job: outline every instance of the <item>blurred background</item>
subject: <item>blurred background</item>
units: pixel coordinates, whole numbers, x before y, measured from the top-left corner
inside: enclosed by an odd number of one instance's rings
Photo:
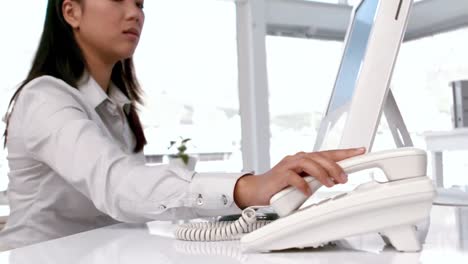
[[[148,141],[145,153],[151,163],[167,162],[166,155],[172,153],[168,148],[170,141],[182,137],[191,139],[187,152],[198,157],[197,171],[239,171],[246,168],[245,163],[254,164],[248,151],[264,158],[271,166],[286,155],[301,151],[309,151],[313,148],[318,127],[331,93],[343,50],[343,41],[352,8],[358,1],[345,1],[259,0],[256,4],[262,17],[254,21],[263,23],[264,34],[267,75],[267,104],[258,104],[270,119],[262,123],[269,125],[269,132],[258,138],[257,143],[262,151],[251,151],[249,146],[242,147],[243,139],[252,128],[242,122],[241,115],[244,96],[240,95],[239,75],[242,70],[238,65],[241,54],[238,47],[241,9],[235,1],[217,0],[160,0],[145,2],[146,24],[135,59],[138,78],[145,93],[146,103],[141,108],[141,115]],[[464,5],[465,0],[422,0],[415,3],[406,39],[401,48],[391,87],[416,147],[426,148],[424,134],[428,131],[449,131],[454,128],[451,119],[452,93],[449,82],[468,78],[468,20],[458,17],[456,8],[440,8],[451,5]],[[47,1],[23,0],[3,2],[0,12],[0,24],[2,35],[0,43],[0,111],[3,115],[7,110],[9,100],[18,85],[26,76],[41,33]],[[445,182],[449,185],[468,183],[468,159],[465,151],[451,151],[444,156]],[[373,149],[393,148],[394,144],[387,123],[382,119]],[[0,152],[0,190],[6,189],[8,185],[6,151],[2,148]],[[311,11],[302,19],[310,27],[297,25],[300,20],[294,9]],[[282,8],[283,12],[274,13],[275,8]],[[0,131],[4,131],[4,123],[0,123]]]

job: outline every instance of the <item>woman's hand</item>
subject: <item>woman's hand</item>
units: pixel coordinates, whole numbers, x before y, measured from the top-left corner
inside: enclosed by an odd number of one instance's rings
[[[263,174],[259,175],[247,175],[242,177],[237,181],[234,192],[234,200],[239,207],[243,208],[254,205],[269,205],[269,201],[272,196],[283,189],[291,185],[297,188],[307,196],[311,196],[311,191],[307,183],[302,177],[309,175],[313,176],[324,185],[328,187],[332,187],[336,184],[341,184],[346,183],[348,179],[342,168],[336,162],[365,153],[365,148],[359,148],[355,149],[333,150],[327,151],[306,153],[300,152],[292,156],[287,156],[270,170]]]

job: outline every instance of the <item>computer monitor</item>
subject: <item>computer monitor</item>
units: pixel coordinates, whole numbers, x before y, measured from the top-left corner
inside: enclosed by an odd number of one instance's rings
[[[314,148],[315,151],[333,149],[359,147],[366,147],[370,151],[385,103],[394,66],[406,29],[409,14],[414,0],[362,0],[353,10],[349,27],[346,34],[344,51],[332,94],[320,126]]]

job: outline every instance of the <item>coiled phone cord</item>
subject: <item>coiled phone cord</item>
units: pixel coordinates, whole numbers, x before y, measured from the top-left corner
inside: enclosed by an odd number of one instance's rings
[[[269,220],[257,220],[257,215],[254,209],[260,207],[250,207],[243,210],[241,216],[238,220],[230,222],[230,221],[211,222],[201,223],[192,223],[180,225],[175,231],[175,235],[177,239],[189,241],[222,241],[239,239],[243,234],[251,232],[272,222]]]

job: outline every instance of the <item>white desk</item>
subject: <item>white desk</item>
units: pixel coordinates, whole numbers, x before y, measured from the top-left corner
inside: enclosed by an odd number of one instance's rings
[[[424,133],[426,144],[427,150],[432,152],[433,179],[437,187],[444,187],[443,176],[443,151],[468,150],[468,128],[459,128],[450,131],[430,132]]]
[[[438,204],[455,205],[461,205],[468,206],[468,192],[466,192],[466,188],[449,188],[444,184],[443,161],[443,152],[448,151],[463,150],[468,151],[468,128],[458,128],[450,131],[430,132],[424,133],[426,143],[426,147],[432,154],[433,181],[438,189],[438,195],[434,202]],[[468,172],[460,173],[461,177],[467,176]]]
[[[208,264],[251,263],[275,263],[279,264],[290,263],[381,263],[385,264],[440,263],[468,263],[468,208],[444,207],[435,206],[432,212],[431,225],[423,251],[418,253],[399,253],[390,248],[383,248],[384,244],[377,235],[370,235],[362,239],[349,240],[354,243],[354,247],[344,246],[329,246],[318,249],[292,250],[265,254],[244,254],[240,251],[238,242],[207,243],[178,241],[172,238],[170,231],[174,226],[169,223],[153,222],[149,225],[152,232],[160,235],[151,235],[147,225],[138,225],[120,224],[22,248],[0,254],[0,263],[20,264],[89,263],[127,263],[131,264],[154,263]]]

